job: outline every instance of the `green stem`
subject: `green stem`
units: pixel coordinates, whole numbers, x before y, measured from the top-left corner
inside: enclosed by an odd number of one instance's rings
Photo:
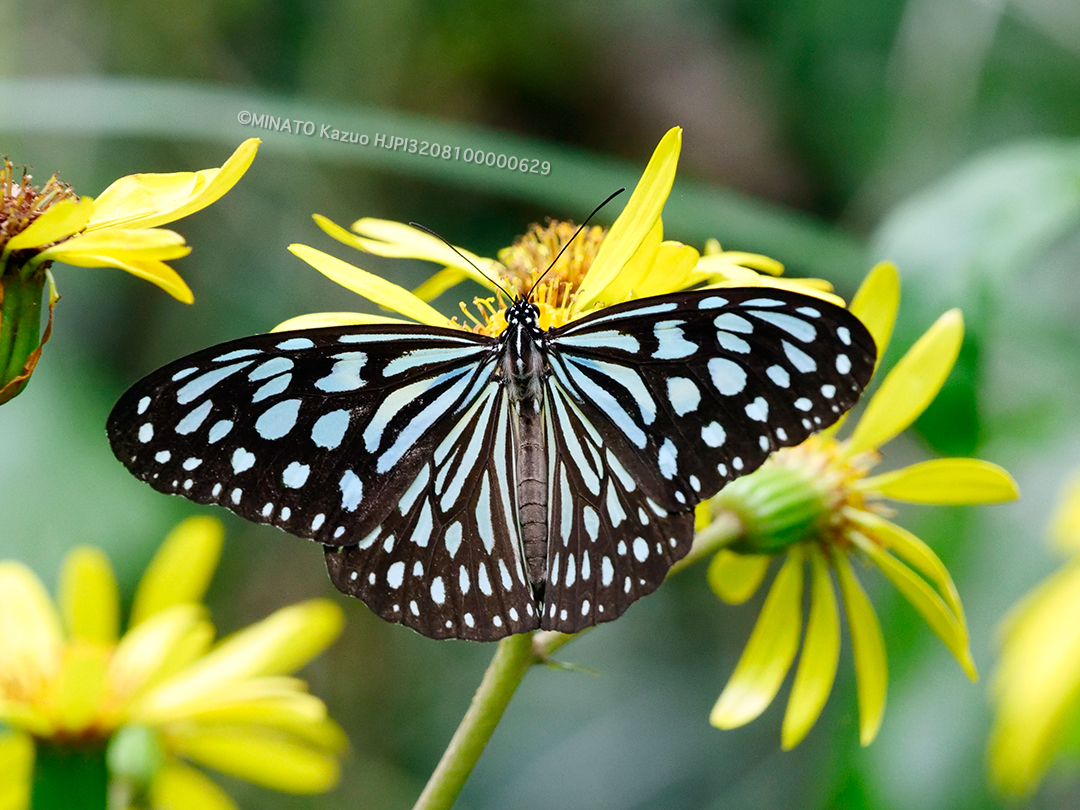
[[[528,633],[508,637],[499,642],[497,650],[465,715],[424,790],[414,806],[414,810],[448,810],[452,807],[529,667],[541,660],[533,651],[533,634]]]
[[[0,348],[0,389],[24,372],[24,367],[30,355],[40,345],[41,310],[46,273],[38,272],[23,280],[19,273],[8,273],[0,279]]]
[[[583,634],[586,630],[575,634],[546,631],[510,636],[500,641],[497,650],[465,715],[413,810],[449,810],[455,802],[513,696],[528,670],[533,664],[546,662],[554,651]],[[710,524],[696,535],[690,551],[670,569],[668,576],[673,575],[738,539],[742,533],[741,523],[730,513],[722,512]]]
[[[104,746],[64,746],[38,740],[35,758],[31,805],[31,810],[104,810],[107,806],[108,776]]]

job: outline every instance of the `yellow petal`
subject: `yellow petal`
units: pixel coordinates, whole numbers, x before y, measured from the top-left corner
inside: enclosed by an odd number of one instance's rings
[[[1074,475],[1066,484],[1059,499],[1059,506],[1055,512],[1050,531],[1050,535],[1054,543],[1060,548],[1067,551],[1075,551],[1080,550],[1080,475]]]
[[[681,145],[681,128],[675,127],[667,132],[656,148],[642,176],[623,210],[606,235],[595,259],[582,282],[578,292],[578,307],[583,310],[596,301],[635,253],[660,219],[662,210],[673,184]]]
[[[118,253],[128,255],[132,260],[145,259],[172,260],[188,254],[191,250],[186,245],[184,237],[174,231],[163,229],[112,229],[103,231],[85,233],[72,237],[42,252],[43,258],[75,264],[79,254],[96,255]]]
[[[170,745],[182,756],[219,771],[276,790],[299,794],[323,793],[335,786],[339,778],[339,764],[335,755],[287,735],[262,728],[227,727],[194,727],[181,734],[169,734]]]
[[[966,620],[957,589],[953,580],[947,569],[935,552],[922,540],[907,530],[873,513],[844,508],[844,516],[861,528],[864,534],[894,553],[936,586],[938,591],[962,625],[966,628]]]
[[[720,599],[729,604],[736,605],[744,603],[754,595],[763,580],[772,557],[768,555],[738,554],[727,549],[721,549],[711,560],[707,573],[707,581],[714,592]]]
[[[53,603],[41,582],[31,570],[22,564],[12,561],[0,562],[0,683],[10,684],[13,693],[34,695],[38,693],[43,683],[57,673],[61,663],[62,639],[60,619]]]
[[[123,636],[113,655],[108,676],[108,691],[122,710],[127,710],[127,702],[144,689],[180,671],[205,653],[213,639],[214,629],[206,619],[207,610],[202,606],[193,604],[179,604],[156,612]],[[139,712],[137,705],[131,708]]]
[[[451,328],[452,324],[449,319],[402,287],[327,254],[304,245],[294,244],[289,246],[290,251],[335,282],[379,305],[385,307],[426,325]]]
[[[923,412],[936,396],[953,366],[958,355],[963,336],[963,323],[960,311],[956,309],[947,312],[920,338],[889,373],[872,399],[846,446],[846,452],[850,455],[882,446],[905,429]]]
[[[85,227],[93,209],[93,201],[88,198],[80,200],[63,200],[50,207],[25,229],[10,239],[5,247],[5,253],[16,250],[36,248],[64,239],[80,231]]]
[[[1080,613],[1080,564],[1073,563],[1040,584],[1010,619],[1002,647],[1000,662],[994,677],[995,719],[990,738],[988,757],[992,781],[999,790],[1012,794],[1028,793],[1034,789],[1062,745],[1064,736],[1075,717],[1080,696],[1080,627],[1075,619]]]
[[[271,331],[275,332],[296,331],[313,328],[339,327],[357,325],[369,325],[398,324],[415,325],[415,322],[385,316],[361,313],[339,312],[324,312],[307,314],[291,318],[275,326]]]
[[[336,604],[327,600],[316,599],[279,610],[266,619],[227,638],[211,652],[172,679],[162,684],[147,695],[139,711],[149,718],[163,717],[186,711],[224,683],[258,676],[289,673],[301,667],[325,649],[340,633],[343,623],[343,613]]]
[[[106,691],[106,676],[109,664],[109,650],[100,645],[80,639],[75,639],[66,647],[61,672],[54,687],[55,702],[53,709],[59,728],[68,733],[76,735],[92,726],[98,715]]]
[[[169,533],[151,561],[136,590],[131,615],[131,626],[136,625],[158,612],[178,604],[197,603],[201,601],[219,562],[224,536],[223,526],[216,518],[198,516],[184,520]]]
[[[628,259],[619,272],[606,287],[593,298],[606,304],[618,303],[633,297],[640,297],[636,293],[637,288],[648,278],[658,255],[663,238],[663,228],[661,219],[657,219],[653,226],[640,242],[637,249]]]
[[[91,547],[79,547],[70,552],[65,559],[61,572],[59,591],[59,604],[69,636],[78,637],[101,644],[112,644],[116,642],[119,632],[120,597],[114,573],[106,555],[99,549]]]
[[[813,548],[811,552],[812,574],[812,588],[810,613],[800,661],[797,668],[782,727],[782,749],[789,750],[801,742],[819,717],[834,683],[840,653],[840,628],[838,607],[826,560],[818,549]]]
[[[879,622],[873,607],[857,579],[845,554],[837,552],[832,558],[843,598],[852,644],[855,667],[860,723],[860,743],[865,746],[873,742],[880,728],[885,706],[888,672],[884,640]]]
[[[150,802],[152,810],[240,810],[228,795],[206,776],[197,770],[179,762],[168,762],[157,772],[150,786]]]
[[[898,470],[862,480],[857,487],[865,491],[875,491],[891,499],[919,503],[953,505],[997,503],[1016,499],[1019,495],[1016,482],[1008,472],[999,466],[986,461],[962,458],[956,459],[949,458],[924,461]]]
[[[210,205],[222,196],[238,182],[253,161],[260,141],[255,137],[244,141],[220,168],[189,172],[161,174],[150,173],[136,174],[121,178],[108,187],[96,200],[89,226],[93,230],[119,227],[150,228],[185,217]]]
[[[879,262],[870,272],[864,280],[852,301],[850,311],[862,321],[872,336],[877,347],[877,361],[878,363],[889,345],[899,306],[900,292],[900,282],[896,267],[890,262]]]
[[[471,276],[459,267],[445,267],[413,290],[413,294],[424,301],[431,301],[447,290],[455,286]]]
[[[968,635],[964,623],[955,616],[937,593],[920,577],[875,543],[858,532],[849,532],[848,536],[874,563],[921,615],[928,625],[949,649],[972,681],[978,681],[978,674],[970,652]]]
[[[722,729],[736,728],[757,718],[774,698],[790,668],[798,647],[801,628],[801,612],[803,569],[803,554],[797,546],[791,550],[770,590],[746,647],[729,681],[711,712],[710,724]]]
[[[156,285],[183,303],[192,303],[194,298],[190,289],[176,271],[162,262],[154,259],[132,259],[123,249],[117,249],[111,252],[106,251],[98,254],[91,254],[83,251],[57,254],[56,260],[80,267],[115,267]],[[184,253],[190,252],[190,248],[185,248]]]
[[[660,295],[686,289],[691,286],[691,279],[699,254],[694,248],[675,241],[664,241],[660,245],[649,270],[632,289],[633,297],[638,298]]]
[[[0,810],[30,810],[30,795],[34,758],[34,746],[31,737],[27,734],[11,731],[2,731],[0,735]]]
[[[361,250],[385,257],[413,258],[435,262],[460,271],[478,283],[490,289],[497,289],[492,280],[498,278],[501,265],[490,259],[480,257],[460,247],[452,248],[441,239],[412,226],[403,223],[373,218],[363,218],[353,223],[352,228],[359,236],[355,236],[320,215],[315,215],[316,222],[332,237]]]

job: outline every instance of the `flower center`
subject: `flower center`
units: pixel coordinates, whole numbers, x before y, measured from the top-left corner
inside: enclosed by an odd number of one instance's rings
[[[21,183],[13,180],[14,165],[5,157],[0,173],[0,253],[11,238],[24,230],[52,205],[64,200],[78,200],[78,196],[69,185],[59,180],[55,174],[49,179],[40,191],[31,184],[32,177],[24,169]]]

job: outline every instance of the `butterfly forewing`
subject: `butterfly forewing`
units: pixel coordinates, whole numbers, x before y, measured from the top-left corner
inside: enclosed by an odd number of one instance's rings
[[[434,448],[414,480],[376,530],[357,545],[327,549],[326,556],[331,578],[340,590],[359,597],[384,619],[405,624],[430,637],[492,640],[540,626],[533,594],[526,578],[518,531],[512,427],[506,390],[492,380]]]
[[[433,451],[491,380],[492,340],[469,333],[400,326],[394,335],[362,330],[321,330],[253,336],[199,352],[154,372],[126,393],[111,413],[107,429],[115,453],[137,476],[160,491],[182,495],[200,503],[217,503],[252,521],[275,524],[292,533],[332,545],[356,544],[380,526]]]
[[[667,510],[684,511],[720,490],[725,483],[760,466],[773,450],[798,443],[834,421],[854,404],[872,374],[876,352],[872,339],[855,316],[835,305],[802,295],[766,288],[724,288],[653,298],[612,307],[552,333],[550,355],[553,378],[573,398],[606,447],[624,465],[645,494]]]

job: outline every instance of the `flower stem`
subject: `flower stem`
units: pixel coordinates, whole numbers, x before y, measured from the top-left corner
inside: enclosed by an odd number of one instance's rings
[[[107,803],[108,774],[106,764],[104,747],[79,747],[56,745],[39,740],[36,748],[31,805],[31,810],[105,810]]]
[[[533,650],[533,634],[527,633],[507,637],[500,641],[495,655],[487,670],[470,706],[425,788],[414,806],[414,810],[449,810],[456,800],[517,688],[531,665],[541,660]]]
[[[25,280],[19,273],[9,273],[0,278],[0,389],[3,393],[0,403],[15,396],[25,385],[26,380],[19,377],[28,376],[26,366],[40,343],[40,325],[45,273],[38,273]]]
[[[467,712],[419,798],[412,810],[449,810],[456,800],[525,674],[533,664],[546,662],[551,653],[591,628],[579,633],[567,634],[551,631],[542,631],[511,636],[500,641],[495,655],[488,667]],[[738,539],[742,534],[742,524],[730,513],[722,512],[706,527],[696,534],[692,548],[686,556],[672,567],[668,576],[676,573]]]

